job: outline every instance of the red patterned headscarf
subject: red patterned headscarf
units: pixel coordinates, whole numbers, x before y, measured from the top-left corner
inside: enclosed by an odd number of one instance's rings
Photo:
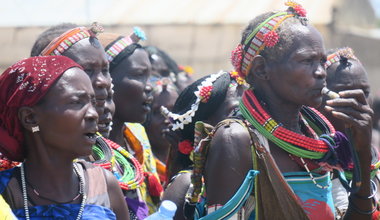
[[[23,161],[24,157],[24,153],[23,144],[24,138],[21,124],[18,118],[18,111],[20,107],[27,106],[32,106],[38,103],[45,95],[49,89],[60,77],[67,69],[74,67],[83,68],[69,58],[62,56],[40,56],[38,57],[32,57],[20,61],[8,68],[0,77],[0,152],[9,159],[15,161]]]

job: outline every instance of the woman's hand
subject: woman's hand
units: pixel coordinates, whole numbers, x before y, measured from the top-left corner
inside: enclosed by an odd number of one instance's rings
[[[335,117],[345,122],[346,128],[351,128],[354,144],[357,152],[360,153],[364,151],[365,153],[370,152],[371,144],[372,124],[372,120],[373,112],[366,100],[364,93],[361,89],[349,90],[339,92],[340,98],[330,100],[326,101],[325,109],[331,113]]]

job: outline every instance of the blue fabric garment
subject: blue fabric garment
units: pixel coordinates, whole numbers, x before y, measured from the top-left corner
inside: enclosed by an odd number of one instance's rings
[[[80,204],[61,204],[57,205],[53,204],[51,205],[43,206],[39,206],[29,207],[29,214],[30,218],[34,220],[43,219],[50,219],[69,220],[76,219],[80,208]],[[82,216],[82,220],[105,219],[116,220],[116,216],[113,211],[105,207],[97,205],[89,204],[85,204],[84,211]],[[14,168],[7,170],[0,172],[0,194],[4,192],[16,168]],[[12,210],[18,219],[25,219],[25,214],[24,209],[19,209],[15,210]]]
[[[204,203],[197,204],[197,209],[195,215],[195,219],[204,220],[227,219],[228,219],[233,216],[236,212],[240,210],[244,204],[254,188],[254,180],[255,176],[259,173],[257,170],[249,170],[241,186],[240,187],[231,199],[221,208],[214,212],[203,217],[201,217],[205,214],[204,211]]]
[[[325,190],[316,186],[307,172],[289,172],[283,174],[287,182],[301,201],[301,205],[311,220],[319,220],[317,219],[331,220],[335,219],[335,210],[332,195],[332,186],[330,178],[330,173],[326,173],[325,175],[320,175],[312,172],[315,182],[321,186],[328,186]]]
[[[57,205],[39,206],[29,207],[29,215],[31,218],[36,220],[41,219],[50,219],[69,220],[76,219],[80,208],[80,204],[60,204],[62,205]],[[82,220],[103,219],[116,220],[115,214],[109,209],[101,206],[95,205],[85,205],[84,211],[82,216]],[[12,210],[18,219],[25,219],[25,214],[24,209]]]
[[[287,182],[300,200],[303,208],[311,220],[334,220],[335,210],[331,193],[332,186],[329,173],[322,175],[313,173],[316,183],[322,186],[329,186],[325,189],[322,189],[316,186],[307,172],[291,172],[283,174]],[[254,187],[253,182],[254,176],[258,173],[251,173],[253,177],[248,175],[240,188],[228,202],[221,208],[207,216],[207,198],[202,197],[202,200],[197,205],[195,215],[195,219],[205,220],[226,219],[225,216],[231,216],[239,210],[249,194],[250,194]],[[249,220],[255,219],[255,212],[253,211],[250,216]]]

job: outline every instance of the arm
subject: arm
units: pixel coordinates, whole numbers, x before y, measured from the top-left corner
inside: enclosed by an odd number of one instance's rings
[[[326,110],[331,112],[333,116],[344,121],[347,127],[351,129],[353,142],[357,154],[359,158],[361,171],[361,186],[358,192],[350,196],[349,206],[344,219],[371,219],[372,214],[364,214],[357,211],[357,209],[366,212],[373,210],[372,199],[362,199],[370,196],[372,192],[371,188],[370,177],[371,153],[371,144],[372,118],[373,112],[366,101],[363,91],[359,89],[360,90],[349,90],[341,92],[339,94],[341,98],[327,101]]]
[[[112,173],[107,170],[104,170],[103,169],[107,184],[107,188],[110,200],[110,204],[111,208],[114,212],[116,215],[117,219],[124,219],[129,220],[129,214],[128,207],[121,190],[116,179],[113,175]]]
[[[207,159],[205,170],[205,179],[208,204],[219,204],[223,205],[233,196],[244,180],[248,170],[253,169],[252,156],[251,158],[250,136],[246,128],[239,124],[234,122],[227,126],[220,127],[216,132],[211,143]]]
[[[185,173],[180,175],[173,180],[173,181],[165,190],[162,200],[169,200],[173,202],[177,205],[177,210],[174,219],[177,220],[185,220],[185,218],[183,214],[184,203],[185,201],[185,197],[191,182],[191,172],[187,173]]]

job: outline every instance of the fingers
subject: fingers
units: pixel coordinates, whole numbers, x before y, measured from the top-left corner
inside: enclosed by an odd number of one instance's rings
[[[362,89],[356,89],[354,90],[348,90],[339,92],[340,97],[343,98],[353,98],[355,99],[360,103],[364,105],[366,105],[368,104],[364,93]]]
[[[358,120],[366,120],[371,119],[372,111],[369,107],[367,108],[363,107],[363,109],[362,111],[358,111],[354,109],[350,108],[340,107],[334,107],[326,106],[325,109],[330,112],[339,112],[347,115]]]
[[[371,126],[371,116],[368,114],[350,114],[353,112],[345,112],[331,111],[332,115],[337,118],[345,122],[345,124],[350,125],[347,127],[352,127],[363,128]]]
[[[365,94],[364,94],[363,90],[359,89],[355,89],[357,90],[348,90],[339,92],[340,98],[328,100],[326,101],[326,105],[332,108],[326,108],[326,110],[332,110],[339,111],[343,109],[341,108],[351,108],[357,111],[368,114],[373,115],[373,111],[372,110],[369,106],[366,100]]]
[[[348,90],[339,92],[340,98],[330,100],[326,101],[325,110],[331,112],[333,116],[344,121],[347,125],[359,128],[364,128],[370,126],[372,121],[373,111],[369,106],[366,100],[364,93],[361,89],[355,90]]]
[[[350,109],[351,112],[357,111],[361,113],[366,113],[372,115],[373,115],[373,110],[368,106],[370,105],[362,105],[364,104],[358,102],[356,99],[350,98],[337,98],[339,99],[330,100],[326,101],[326,104],[325,109],[328,111],[333,111],[331,110],[339,111],[343,111],[343,109]]]

